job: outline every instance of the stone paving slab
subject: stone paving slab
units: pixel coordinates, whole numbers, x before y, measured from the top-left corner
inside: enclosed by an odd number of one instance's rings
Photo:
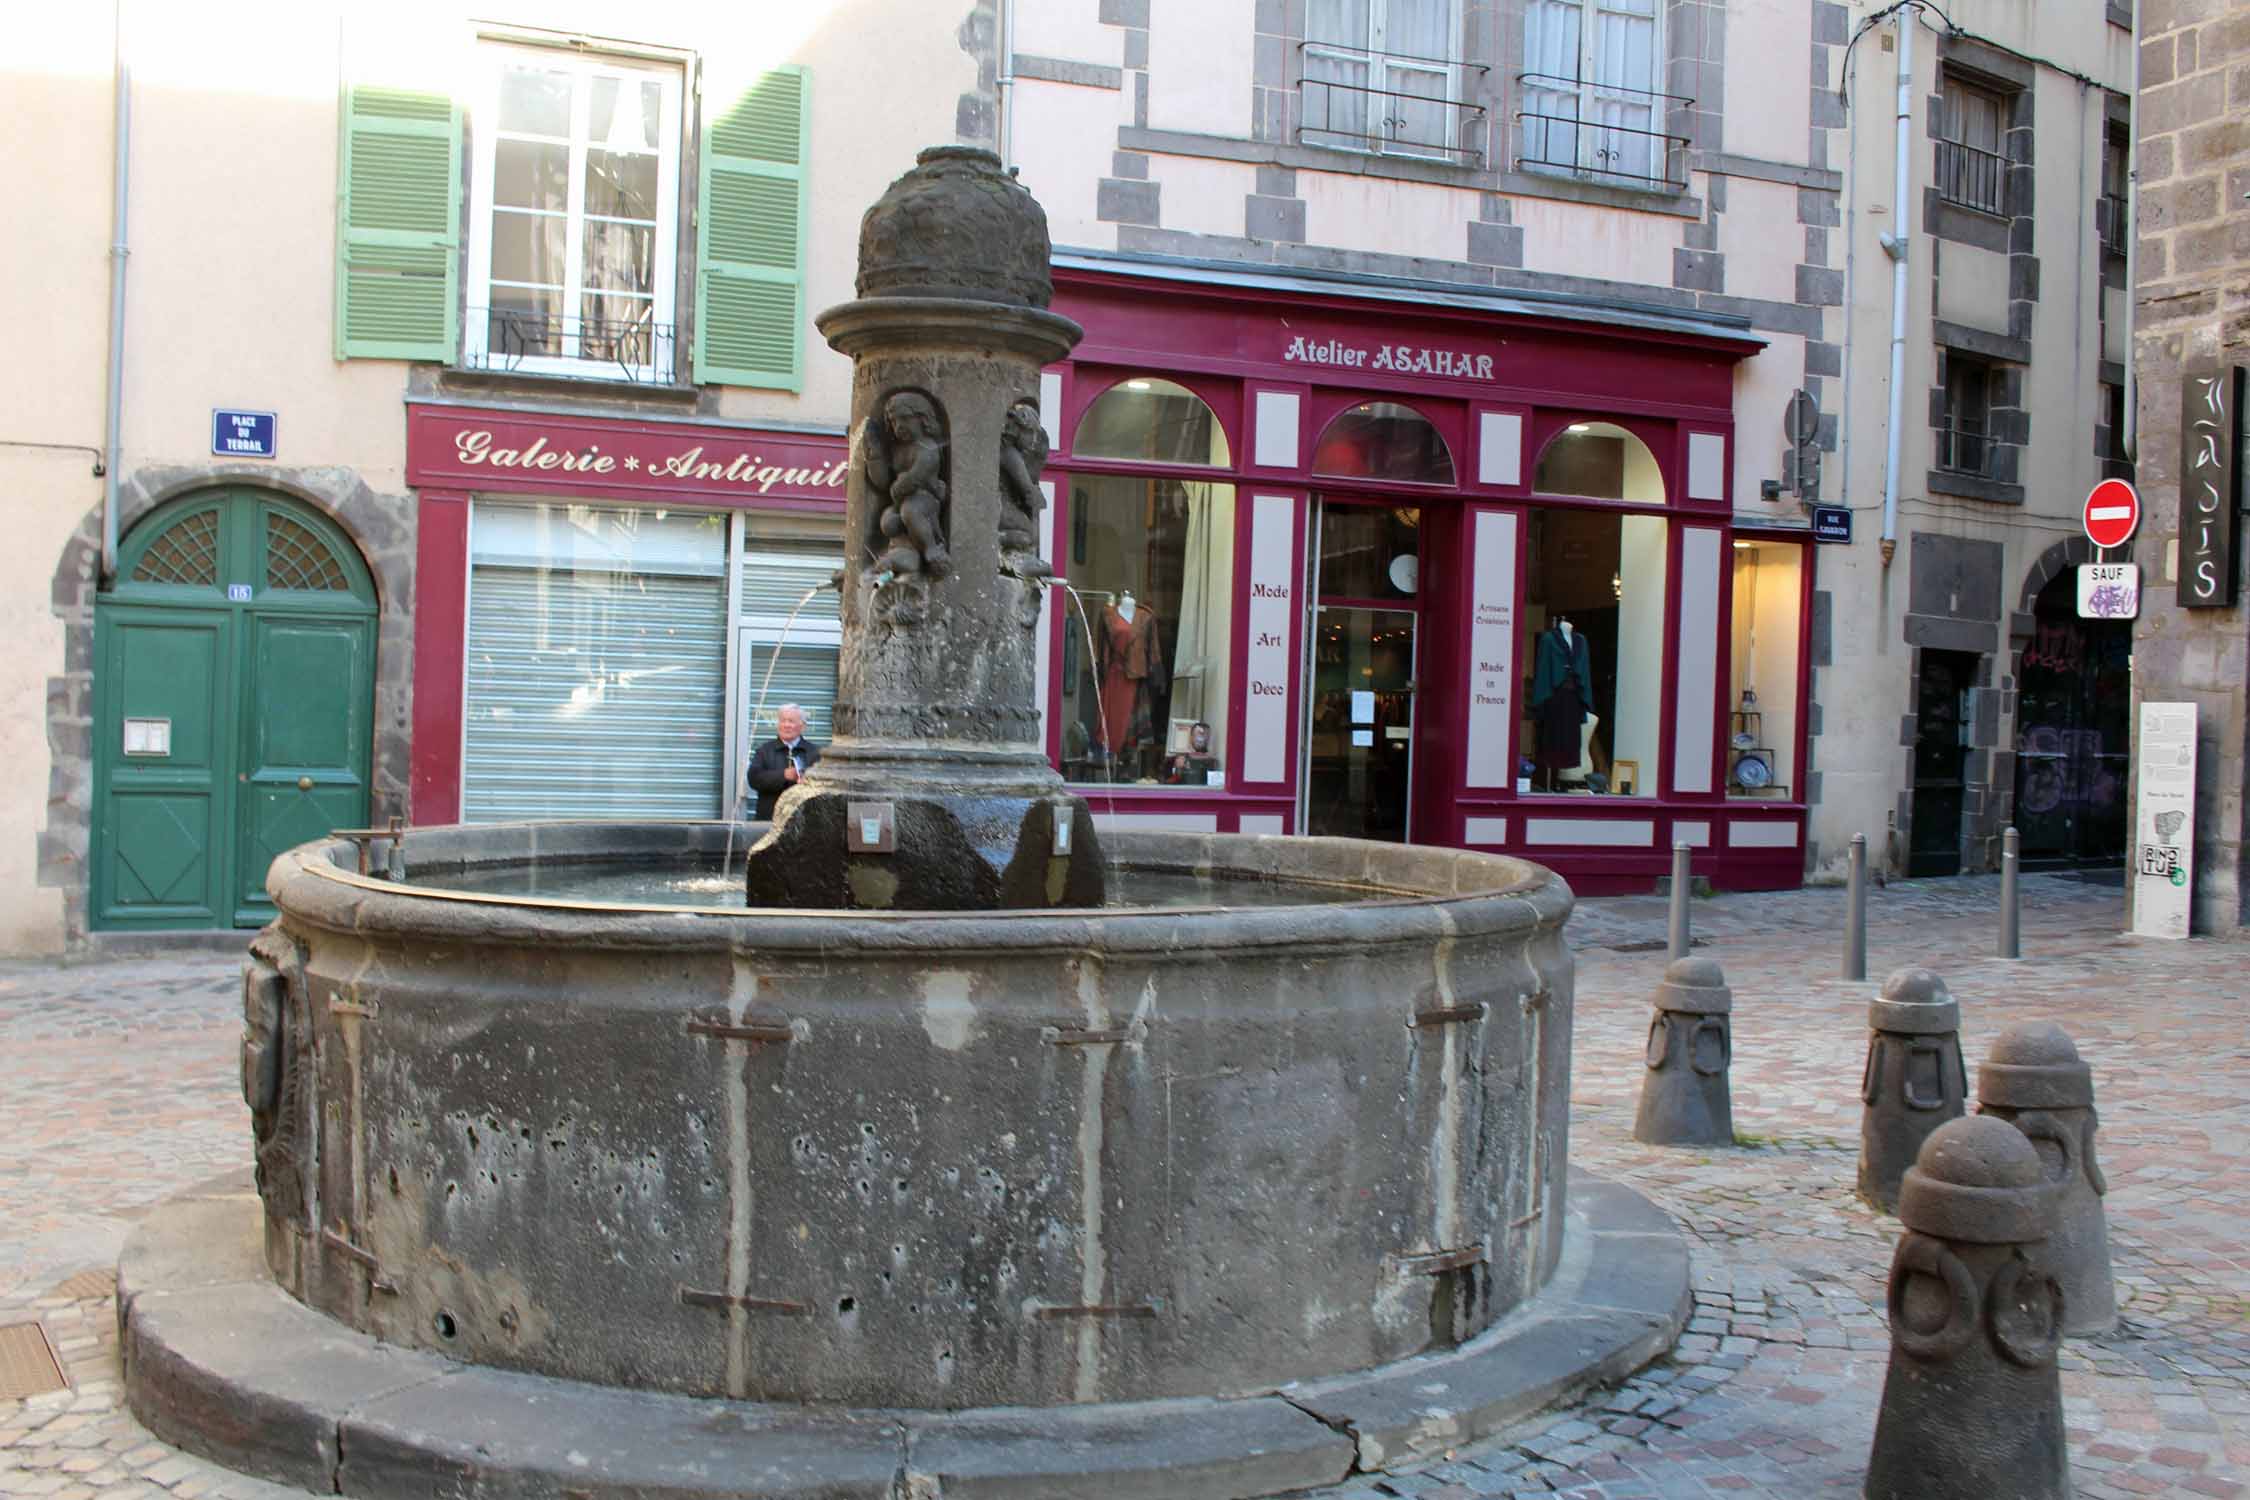
[[[1692,1153],[1631,1142],[1649,995],[1663,967],[1663,902],[1640,897],[1585,901],[1571,923],[1579,958],[1572,1162],[1635,1187],[1674,1214],[1689,1232],[1695,1287],[1690,1327],[1667,1359],[1492,1442],[1439,1454],[1410,1472],[1358,1475],[1321,1498],[1553,1496],[1614,1500],[1858,1495],[1888,1348],[1882,1286],[1897,1226],[1853,1200],[1865,999],[1873,988],[1837,979],[1843,892],[1827,889],[1695,901],[1697,950],[1721,960],[1735,993],[1734,1113],[1744,1149]],[[2120,936],[2121,894],[2115,887],[2037,874],[2024,879],[2024,961],[1994,959],[1996,882],[1989,878],[1895,883],[1871,893],[1870,974],[1910,961],[1937,967],[1961,1002],[1969,1063],[2011,1021],[2050,1017],[2071,1033],[2095,1072],[2121,1324],[2110,1336],[2064,1346],[2063,1380],[2074,1480],[2081,1500],[2250,1496],[2250,946],[2209,941],[2166,943]],[[134,1222],[157,1200],[245,1161],[248,1121],[236,1093],[238,969],[225,958],[198,956],[63,968],[0,963],[0,1322],[39,1317],[58,1346],[74,1389],[0,1407],[0,1496],[278,1500],[302,1496],[177,1453],[122,1411],[112,1301],[49,1295],[69,1274],[111,1266]]]

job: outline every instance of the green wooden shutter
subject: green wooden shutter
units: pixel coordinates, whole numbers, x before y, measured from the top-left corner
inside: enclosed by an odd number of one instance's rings
[[[457,104],[443,95],[357,85],[346,88],[341,109],[336,357],[451,361],[456,347],[459,259],[461,117]]]
[[[696,322],[693,337],[694,376],[697,382],[798,390],[802,389],[808,78],[800,67],[770,72],[709,124],[700,153]]]

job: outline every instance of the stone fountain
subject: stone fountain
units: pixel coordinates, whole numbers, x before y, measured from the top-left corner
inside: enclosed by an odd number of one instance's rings
[[[974,1496],[1241,1497],[1311,1487],[1471,1441],[1666,1347],[1686,1315],[1686,1252],[1665,1218],[1630,1192],[1568,1175],[1572,964],[1562,936],[1572,897],[1551,871],[1497,855],[1318,839],[1096,831],[1039,757],[1029,674],[1043,572],[1035,551],[1036,373],[1075,333],[1044,310],[1046,240],[1031,199],[986,153],[938,149],[868,215],[859,300],[823,315],[821,328],[858,361],[843,664],[841,737],[750,857],[746,908],[501,893],[556,872],[723,870],[728,824],[556,823],[440,828],[293,849],[268,875],[280,916],[251,945],[242,1074],[256,1169],[152,1212],[121,1259],[119,1304],[127,1395],[154,1432],[223,1463],[326,1493],[959,1500]],[[1102,904],[1106,875],[1194,883],[1187,908]],[[410,883],[379,878],[404,839]]]
[[[1038,419],[1038,373],[1078,343],[1080,327],[1047,309],[1052,292],[1045,212],[988,151],[966,147],[929,148],[862,218],[856,300],[825,311],[817,324],[834,348],[853,358],[852,457],[845,523],[847,544],[835,740],[804,783],[783,796],[771,833],[750,853],[746,881],[750,905],[879,909],[991,909],[1101,905],[1103,867],[1090,813],[1046,761],[1035,697],[1035,634],[1050,570],[1036,549],[1037,478],[1047,447]]]

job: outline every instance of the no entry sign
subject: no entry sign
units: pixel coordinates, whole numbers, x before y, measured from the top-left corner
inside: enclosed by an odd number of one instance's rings
[[[2139,501],[2132,485],[2122,480],[2108,479],[2096,485],[2085,503],[2083,517],[2084,531],[2097,548],[2106,548],[2121,546],[2132,536],[2139,518]]]

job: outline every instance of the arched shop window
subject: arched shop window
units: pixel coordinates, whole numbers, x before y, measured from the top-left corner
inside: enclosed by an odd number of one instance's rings
[[[1112,387],[1093,402],[1080,423],[1072,450],[1075,456],[1218,467],[1229,466],[1231,459],[1225,432],[1211,408],[1194,393],[1171,381],[1137,376]]]
[[[1457,475],[1449,449],[1436,427],[1418,411],[1399,403],[1377,401],[1354,406],[1332,419],[1316,446],[1312,468],[1316,475],[1408,483],[1453,485]]]
[[[1171,475],[1072,473],[1061,574],[1069,586],[1061,642],[1061,770],[1071,783],[1224,787],[1227,774],[1228,678],[1235,585],[1235,486],[1197,473],[1230,462],[1225,434],[1208,404],[1168,380],[1135,378],[1106,391],[1088,410],[1073,443],[1074,462],[1117,459],[1179,466]]]
[[[1597,421],[1574,422],[1549,442],[1537,461],[1533,484],[1536,493],[1659,504],[1665,503],[1663,478],[1654,456],[1640,438],[1619,425]]]
[[[1649,797],[1655,794],[1667,638],[1667,521],[1661,516],[1622,514],[1581,508],[1533,507],[1527,514],[1525,617],[1531,673],[1522,738],[1524,765],[1518,769],[1538,792]]]

